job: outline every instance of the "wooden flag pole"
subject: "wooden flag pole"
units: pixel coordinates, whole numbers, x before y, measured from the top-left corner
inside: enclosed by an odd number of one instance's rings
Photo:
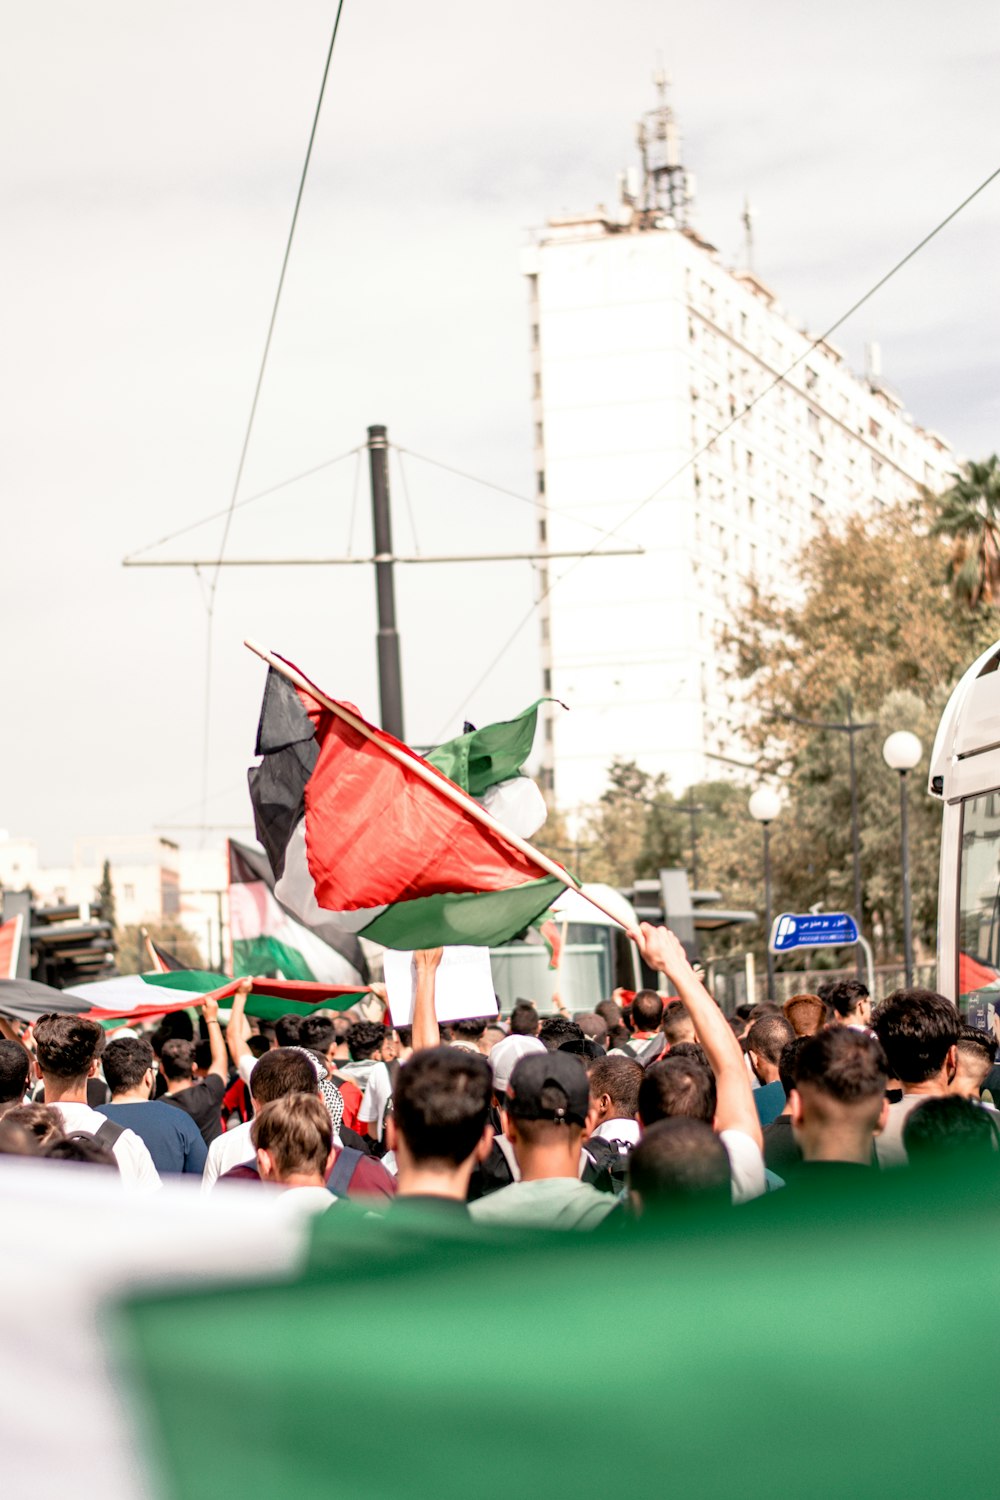
[[[330,698],[294,667],[250,639],[245,639],[243,644],[273,669],[297,687],[301,688],[332,713],[472,818],[562,883],[570,887],[617,925],[621,926],[638,942],[639,934],[583,888],[571,873],[516,834],[505,828],[480,804],[413,753],[404,750],[376,734],[368,724],[341,704]]]

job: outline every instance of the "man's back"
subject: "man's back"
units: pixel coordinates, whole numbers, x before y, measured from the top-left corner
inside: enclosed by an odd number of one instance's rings
[[[126,1128],[111,1146],[124,1184],[146,1188],[160,1187],[160,1178],[146,1144],[130,1129]],[[59,1102],[52,1106],[60,1116],[67,1132],[80,1131],[95,1135],[105,1123],[105,1117],[85,1103]]]
[[[98,1113],[132,1131],[145,1143],[158,1172],[170,1174],[185,1173],[200,1175],[205,1165],[207,1149],[198,1127],[189,1115],[162,1102],[152,1101],[113,1103],[100,1106]]]
[[[471,1204],[469,1210],[475,1220],[482,1223],[557,1229],[594,1228],[615,1207],[616,1199],[577,1179],[559,1177],[514,1183]]]
[[[209,1074],[202,1080],[188,1087],[163,1096],[161,1102],[184,1112],[192,1119],[199,1130],[206,1145],[210,1145],[222,1132],[221,1113],[222,1100],[226,1089],[225,1081],[217,1075]]]

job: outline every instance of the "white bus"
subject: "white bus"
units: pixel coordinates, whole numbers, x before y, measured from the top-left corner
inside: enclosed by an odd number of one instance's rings
[[[563,1003],[570,1012],[590,1011],[618,987],[634,991],[644,986],[638,950],[623,929],[572,889],[567,889],[553,907],[554,923],[561,950],[558,970],[551,967],[549,949],[541,942],[516,941],[490,950],[493,983],[505,1014],[519,998],[533,999],[542,1015],[554,1013],[553,995],[557,989]],[[591,891],[623,922],[636,928],[639,920],[629,900],[607,885],[584,885],[584,890]]]
[[[951,696],[936,735],[929,771],[929,793],[943,802],[938,931],[938,983],[940,991],[968,1011],[971,1024],[990,1026],[995,1008],[1000,1010],[1000,641],[984,652],[965,674]]]

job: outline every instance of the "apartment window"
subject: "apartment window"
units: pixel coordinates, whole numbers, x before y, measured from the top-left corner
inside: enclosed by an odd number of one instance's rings
[[[123,886],[123,899],[127,902],[132,902],[135,898],[135,889],[133,884],[128,884],[128,883]]]
[[[544,471],[537,471],[537,494],[542,495],[546,494],[545,475]]]
[[[547,527],[546,520],[543,518],[538,521],[538,534],[539,542],[544,545],[547,541]]]
[[[538,350],[540,343],[540,339],[539,326],[536,322],[531,325],[531,342],[532,348]]]
[[[807,366],[805,373],[805,383],[806,389],[811,390],[816,389],[818,382],[818,375],[815,370]]]
[[[545,668],[542,675],[543,681],[543,691],[547,694],[551,693],[552,689],[552,674],[551,669]]]
[[[873,438],[877,440],[881,438],[882,431],[882,427],[874,418],[870,418],[868,423],[869,435]]]
[[[533,393],[535,397],[540,398],[542,393],[541,378],[540,373],[536,371],[533,374]]]
[[[535,436],[536,442],[540,447],[543,442],[543,425],[540,421],[535,424]]]

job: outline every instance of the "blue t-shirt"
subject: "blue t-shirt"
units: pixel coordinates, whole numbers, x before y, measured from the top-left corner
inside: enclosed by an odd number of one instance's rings
[[[781,1115],[787,1101],[783,1086],[780,1081],[776,1080],[753,1091],[753,1096],[761,1126],[764,1127],[770,1124]]]
[[[159,1101],[152,1101],[102,1105],[99,1112],[115,1123],[132,1130],[146,1144],[158,1173],[189,1173],[202,1175],[207,1157],[207,1148],[200,1132],[190,1115]]]

